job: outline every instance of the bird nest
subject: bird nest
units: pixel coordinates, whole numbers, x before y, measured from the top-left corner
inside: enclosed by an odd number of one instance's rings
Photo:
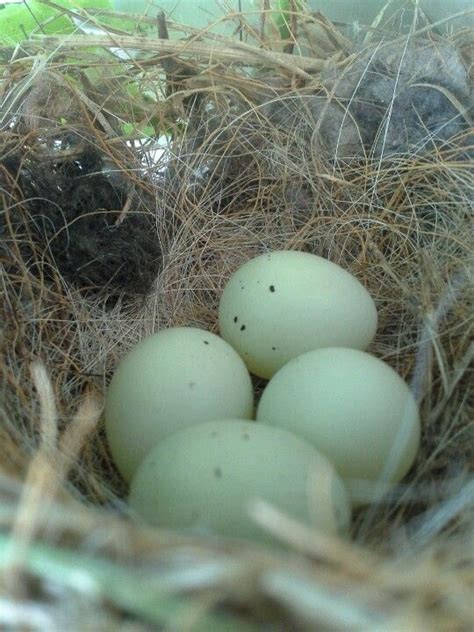
[[[469,365],[472,359],[472,142],[469,32],[444,37],[423,22],[414,23],[408,35],[379,30],[352,41],[320,14],[293,13],[286,43],[276,39],[263,12],[256,46],[236,37],[230,40],[157,19],[158,37],[105,26],[99,35],[41,36],[1,50],[0,219],[2,278],[1,322],[2,420],[0,431],[1,552],[3,600],[0,623],[9,629],[154,630],[468,630],[473,622],[472,522],[474,505],[472,395],[469,391]],[[322,256],[343,266],[364,283],[376,302],[380,326],[369,351],[390,364],[410,384],[421,410],[422,438],[418,458],[408,477],[379,503],[356,511],[348,540],[310,530],[261,500],[253,506],[252,517],[284,547],[267,548],[231,539],[192,537],[148,528],[129,519],[125,500],[127,491],[110,458],[104,438],[102,412],[105,389],[120,358],[142,337],[167,326],[190,325],[216,331],[220,292],[233,271],[252,256],[275,249],[299,249]],[[251,30],[244,17],[234,16],[240,36]],[[186,38],[168,39],[168,31],[181,28]]]

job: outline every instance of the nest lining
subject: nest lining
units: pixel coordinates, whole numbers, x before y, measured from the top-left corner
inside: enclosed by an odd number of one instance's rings
[[[473,419],[468,387],[472,329],[472,191],[470,99],[464,49],[431,36],[408,42],[414,57],[400,56],[400,47],[375,47],[356,56],[352,51],[309,78],[289,76],[287,67],[248,79],[248,68],[213,66],[182,77],[154,103],[120,90],[118,76],[150,84],[157,77],[155,68],[115,62],[101,74],[92,53],[72,48],[94,80],[70,73],[70,65],[49,59],[51,68],[37,72],[26,57],[10,76],[10,88],[27,82],[28,88],[11,109],[1,137],[2,257],[4,272],[1,340],[3,384],[2,468],[3,522],[16,535],[16,557],[6,579],[21,578],[24,593],[44,607],[51,595],[43,572],[39,597],[26,582],[35,575],[26,552],[35,539],[72,545],[78,551],[74,561],[99,583],[93,621],[121,621],[124,613],[133,613],[139,630],[155,625],[160,616],[110,593],[86,562],[86,550],[120,563],[110,573],[129,571],[131,577],[156,578],[150,555],[166,580],[168,567],[182,579],[167,589],[179,599],[191,590],[190,613],[220,605],[219,616],[232,613],[232,627],[246,622],[274,629],[280,618],[293,629],[366,629],[380,622],[395,629],[464,629],[473,613],[467,596],[474,580],[465,567],[472,562],[472,507]],[[240,264],[263,251],[281,248],[301,249],[327,257],[354,273],[373,294],[379,313],[379,332],[369,351],[389,362],[411,385],[421,405],[423,436],[419,457],[409,477],[382,504],[355,515],[351,544],[311,533],[264,505],[255,508],[255,518],[302,555],[293,559],[239,543],[187,538],[148,530],[125,520],[124,489],[107,452],[100,422],[101,398],[118,359],[142,336],[169,325],[197,325],[217,332],[217,304],[225,281]],[[172,132],[173,145],[160,162],[144,168],[143,151],[135,153],[116,123],[128,114]],[[83,589],[68,585],[64,568],[60,580],[51,580],[62,597],[74,594],[75,617],[83,617],[91,602]],[[185,571],[212,563],[218,569],[209,581],[185,582]],[[65,616],[64,600],[56,599],[53,617]],[[401,133],[401,114],[409,109],[412,120]],[[151,601],[164,593],[161,584],[147,593]],[[424,100],[436,93],[436,108],[430,111]],[[396,93],[388,57],[399,75]],[[346,606],[349,625],[341,619],[340,606]],[[361,100],[355,99],[354,85],[363,87]],[[424,56],[425,66],[412,64]]]

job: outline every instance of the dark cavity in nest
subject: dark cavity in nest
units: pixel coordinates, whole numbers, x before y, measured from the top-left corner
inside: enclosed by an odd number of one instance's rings
[[[12,154],[2,159],[0,163],[16,184],[17,199],[24,211],[13,205],[9,212],[8,222],[17,231],[27,231],[45,259],[52,260],[63,279],[76,287],[96,293],[106,292],[107,297],[134,295],[147,295],[161,268],[162,258],[153,210],[154,202],[143,193],[134,192],[123,175],[106,169],[103,158],[94,148],[88,147],[81,150],[73,159],[55,161],[32,153]]]

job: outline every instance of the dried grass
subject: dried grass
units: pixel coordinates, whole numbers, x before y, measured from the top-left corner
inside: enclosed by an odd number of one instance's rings
[[[1,146],[2,325],[1,352],[2,385],[0,550],[1,578],[0,625],[10,629],[72,629],[91,630],[293,630],[469,630],[473,624],[473,400],[468,377],[472,360],[472,203],[473,180],[469,128],[438,148],[380,159],[337,160],[306,137],[314,122],[311,117],[272,118],[272,103],[300,103],[301,96],[321,84],[318,72],[335,64],[345,69],[357,58],[348,42],[325,21],[313,43],[320,53],[313,58],[269,52],[269,40],[262,37],[262,49],[239,43],[190,39],[182,43],[113,32],[102,37],[39,38],[8,55],[4,65]],[[120,357],[141,337],[169,325],[197,325],[217,332],[217,307],[221,291],[231,272],[251,256],[271,249],[304,249],[338,262],[364,282],[377,303],[380,326],[370,351],[392,365],[410,384],[420,404],[423,432],[420,454],[410,476],[382,502],[355,514],[350,542],[313,532],[262,502],[251,507],[253,518],[290,548],[274,551],[239,542],[187,537],[145,528],[127,519],[124,487],[108,455],[99,416],[106,385]],[[124,224],[132,237],[138,215],[152,217],[162,257],[153,290],[144,297],[129,295],[130,283],[111,295],[109,286],[93,289],[66,279],[38,235],[35,208],[23,172],[38,178],[34,165],[44,160],[53,167],[92,149],[115,175],[114,185],[127,191],[122,207],[107,210],[116,224]],[[132,147],[122,138],[121,120],[171,132],[175,143],[159,164],[150,159],[151,142]],[[113,45],[145,51],[140,61],[105,59],[97,47]],[[465,35],[454,43],[468,56]],[[50,101],[35,101],[38,85]],[[76,142],[64,144],[66,134],[71,132]]]

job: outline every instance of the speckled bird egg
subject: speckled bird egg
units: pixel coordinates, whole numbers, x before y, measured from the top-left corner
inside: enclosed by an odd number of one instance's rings
[[[221,336],[236,349],[252,373],[268,379],[288,361],[307,351],[322,347],[339,346],[366,349],[375,335],[377,324],[377,314],[375,304],[368,292],[356,278],[338,265],[318,256],[298,251],[276,251],[256,257],[244,264],[233,274],[224,288],[219,307],[219,326]]]
[[[166,438],[151,451],[139,467],[132,481],[129,499],[132,510],[148,523],[159,527],[195,533],[206,533],[265,540],[269,537],[249,516],[248,510],[250,502],[257,499],[266,501],[299,521],[327,532],[346,531],[350,520],[350,510],[348,496],[341,480],[328,460],[317,452],[312,446],[290,432],[263,424],[237,419],[223,419],[191,426]]]
[[[161,331],[142,340],[120,361],[107,391],[105,413],[107,438],[114,461],[124,477],[130,480],[137,466],[147,453],[164,437],[188,425],[225,417],[251,418],[254,412],[253,391],[250,376],[244,363],[231,346],[219,337],[202,329],[189,327],[176,327]]]

